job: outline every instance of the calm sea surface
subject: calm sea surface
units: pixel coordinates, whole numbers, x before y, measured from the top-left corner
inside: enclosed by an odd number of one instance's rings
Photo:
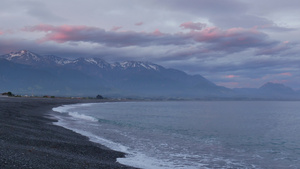
[[[126,158],[117,159],[120,163],[132,166],[144,168],[238,168],[300,168],[300,102],[258,101],[176,101],[172,102],[122,102],[70,105],[58,107],[53,110],[61,113],[54,114],[59,120],[56,124],[62,126],[89,137],[92,141],[105,145],[109,148],[127,153]]]

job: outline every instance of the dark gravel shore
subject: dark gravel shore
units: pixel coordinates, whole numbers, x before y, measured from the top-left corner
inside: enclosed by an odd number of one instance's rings
[[[90,142],[87,137],[82,136],[72,131],[52,124],[55,120],[51,120],[48,115],[52,108],[60,105],[84,102],[92,102],[87,100],[57,99],[18,98],[6,98],[0,97],[0,169],[27,168],[39,168],[43,169],[52,168],[62,168],[66,169],[85,168],[131,168],[116,162],[116,158],[124,157],[124,153],[113,151],[103,146]]]

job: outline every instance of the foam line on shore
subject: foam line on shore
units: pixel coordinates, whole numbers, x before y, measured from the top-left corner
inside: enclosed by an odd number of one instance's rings
[[[71,116],[75,118],[89,121],[96,122],[99,120],[95,118],[94,117],[78,113],[79,112],[73,111],[71,111],[69,110],[80,106],[77,105],[88,106],[94,104],[92,103],[84,103],[86,104],[81,104],[69,105],[65,105],[53,108],[52,109],[53,111],[61,113],[66,113]]]
[[[141,168],[146,168],[165,169],[178,168],[178,166],[175,166],[172,162],[164,161],[160,159],[153,158],[146,155],[142,152],[132,150],[128,147],[119,143],[114,142],[112,141],[96,135],[88,131],[87,131],[73,127],[68,125],[69,124],[68,122],[69,118],[67,116],[67,118],[63,116],[58,115],[57,117],[56,115],[57,122],[54,122],[55,125],[61,126],[84,136],[88,137],[90,141],[98,144],[103,145],[113,150],[122,152],[126,154],[125,157],[119,158],[117,158],[117,162],[124,165],[136,167]],[[75,112],[76,112],[75,108],[78,108],[82,106],[90,106],[94,103],[90,104],[79,104],[65,105],[58,107],[53,108],[52,110],[60,113],[69,115],[76,120],[78,120],[82,122],[82,120],[88,120],[85,118],[95,118],[90,116],[80,114],[80,116],[72,116],[74,111]],[[90,121],[93,122],[98,122],[96,121]]]
[[[54,99],[19,98],[4,98],[0,97],[0,128],[1,132],[0,137],[0,168],[72,168],[76,169],[83,168],[133,168],[116,162],[116,159],[124,156],[124,153],[105,148],[90,141],[85,137],[60,126],[53,125],[53,122],[57,121],[49,116],[53,116],[54,112],[50,110],[61,105],[73,104],[83,102],[88,102],[89,100]]]

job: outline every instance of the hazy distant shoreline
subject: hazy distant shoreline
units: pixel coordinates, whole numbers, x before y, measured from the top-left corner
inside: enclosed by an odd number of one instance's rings
[[[85,137],[64,128],[52,124],[55,120],[48,118],[51,110],[54,107],[67,104],[73,104],[85,102],[97,102],[90,100],[54,99],[14,98],[2,97],[0,99],[0,152],[0,168],[130,168],[116,162],[116,158],[124,157],[124,153],[113,151],[102,146],[91,142]]]

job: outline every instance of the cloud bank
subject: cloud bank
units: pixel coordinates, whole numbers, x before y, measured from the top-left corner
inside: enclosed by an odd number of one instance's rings
[[[112,61],[129,60],[137,60],[154,62],[165,66],[180,69],[191,74],[200,74],[218,84],[224,84],[228,87],[258,87],[268,81],[277,81],[298,89],[300,85],[300,72],[299,63],[300,44],[298,36],[300,32],[300,12],[298,8],[300,1],[296,0],[263,0],[259,1],[229,0],[217,0],[213,1],[201,0],[191,0],[187,1],[179,0],[130,0],[126,1],[120,0],[103,1],[93,0],[80,1],[66,0],[39,1],[35,0],[26,1],[22,0],[2,0],[0,8],[1,12],[0,35],[0,53],[4,54],[16,50],[27,49],[43,54],[52,54],[70,58],[81,57],[101,57]]]

